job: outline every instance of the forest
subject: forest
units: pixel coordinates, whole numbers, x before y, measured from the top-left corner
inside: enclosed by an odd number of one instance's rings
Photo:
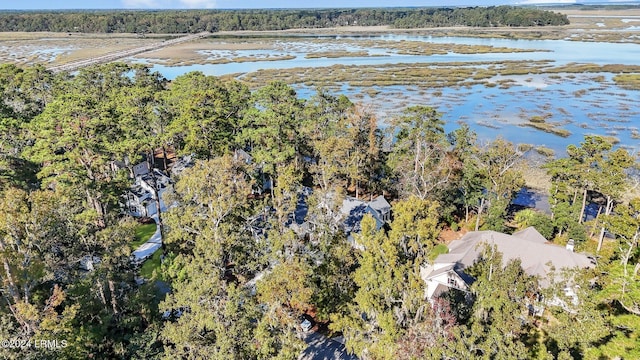
[[[640,199],[627,196],[639,185],[637,156],[594,135],[567,147],[567,156],[547,159],[543,167],[551,178],[550,198],[551,214],[509,206],[516,192],[522,188],[533,146],[496,139],[480,142],[467,125],[446,134],[441,114],[427,104],[413,104],[392,120],[390,129],[380,129],[378,117],[346,98],[320,89],[311,98],[301,98],[291,86],[278,81],[252,90],[241,82],[192,72],[169,81],[145,66],[114,63],[81,69],[75,74],[52,74],[43,67],[0,66],[0,336],[0,359],[296,359],[304,348],[298,316],[310,313],[324,335],[344,335],[347,351],[365,359],[640,359]],[[419,269],[447,249],[440,235],[445,231],[490,230],[510,233],[533,225],[547,240],[563,246],[573,238],[577,252],[590,253],[597,266],[565,274],[575,286],[580,301],[567,301],[564,307],[548,305],[542,315],[529,313],[522,302],[532,297],[567,298],[562,283],[543,287],[514,260],[503,266],[500,253],[488,247],[471,271],[475,280],[467,295],[451,289],[429,304]],[[172,185],[163,198],[171,207],[158,218],[163,237],[161,264],[148,276],[140,280],[140,267],[131,257],[139,221],[125,213],[122,197],[133,182],[131,167],[159,149],[182,156],[193,155],[194,165],[171,177]],[[392,204],[392,218],[379,230],[372,216],[364,216],[353,246],[344,230],[339,208],[346,196],[367,199],[383,194]],[[303,199],[308,205],[306,233],[302,237],[290,227],[297,206]],[[55,348],[8,346],[16,341],[57,340],[65,345]],[[587,218],[584,207],[597,203],[598,215]],[[128,167],[113,167],[113,163],[128,158]],[[163,293],[158,284],[166,284],[172,291]],[[236,155],[241,149],[251,160]]]
[[[502,26],[533,26],[566,25],[569,21],[566,15],[530,7],[493,6],[489,7],[459,8],[405,8],[357,9],[279,10],[224,10],[94,11],[0,12],[0,32],[33,32],[38,31],[96,33],[135,33],[178,34],[189,33],[246,30],[281,30],[299,28],[318,28],[348,26],[373,26],[386,25],[399,28],[408,28],[458,26],[491,27]]]

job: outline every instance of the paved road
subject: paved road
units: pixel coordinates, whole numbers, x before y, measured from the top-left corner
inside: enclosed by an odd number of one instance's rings
[[[304,339],[308,346],[299,357],[298,360],[358,360],[357,356],[348,354],[344,345],[335,339],[328,338],[316,332],[310,332]]]

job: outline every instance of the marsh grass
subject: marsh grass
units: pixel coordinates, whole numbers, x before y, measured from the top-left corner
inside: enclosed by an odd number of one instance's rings
[[[529,121],[535,123],[545,123],[547,119],[549,119],[552,115],[553,114],[548,113],[544,115],[535,115],[529,118]]]
[[[448,90],[472,89],[476,86],[495,87],[506,90],[515,87],[529,86],[522,83],[533,83],[536,74],[550,79],[578,85],[593,82],[577,92],[566,91],[564,95],[567,99],[584,96],[588,100],[591,92],[607,91],[604,95],[623,96],[607,90],[615,88],[606,79],[610,78],[619,86],[629,89],[640,89],[640,66],[571,63],[559,66],[550,60],[532,61],[504,61],[448,62],[395,64],[363,66],[353,65],[338,65],[323,67],[265,70],[244,74],[223,75],[226,79],[239,78],[254,89],[274,80],[282,80],[292,85],[303,84],[307,87],[323,87],[340,91],[346,87],[355,99],[379,101],[379,93],[389,91],[388,87],[399,86],[416,89],[419,95],[425,98],[437,99],[450,109],[463,104],[462,95],[452,98]],[[455,53],[465,54],[491,52],[515,52],[521,49],[449,44],[438,44],[416,41],[389,41],[385,40],[339,39],[334,43],[325,39],[284,40],[278,37],[254,39],[216,39],[185,44],[181,47],[169,47],[153,53],[142,54],[141,58],[153,55],[152,61],[169,65],[177,65],[289,60],[295,58],[294,53],[308,58],[319,57],[358,57],[386,55],[371,55],[367,49],[383,49],[390,53],[425,55]],[[518,124],[567,138],[572,133],[562,127],[567,122],[552,122],[550,113],[563,114],[562,120],[571,115],[566,109],[555,109],[547,104],[541,107],[543,114],[536,113],[521,117],[524,123]],[[134,46],[158,39],[140,39],[125,36],[120,38],[97,37],[100,47],[109,42],[114,46]],[[478,122],[479,126],[500,129],[504,123],[488,114],[485,120]],[[95,55],[94,48],[86,48],[61,55],[57,58]],[[538,89],[524,93],[520,87],[509,92],[522,96],[536,96],[544,90]],[[240,50],[272,50],[269,55],[260,54],[239,56]],[[611,121],[604,110],[589,114],[593,119]],[[634,110],[633,91],[628,104],[619,104],[620,108],[626,111]],[[588,109],[600,108],[607,109],[608,103],[589,102]],[[217,50],[225,50],[229,56],[215,56]],[[520,31],[513,31],[508,36],[521,36]],[[398,95],[401,101],[409,101],[406,95]],[[329,43],[327,52],[318,46]],[[635,140],[640,135],[635,131],[630,134]],[[492,32],[486,37],[491,37],[500,32]],[[581,124],[586,129],[593,125]],[[81,41],[89,41],[90,37],[85,37]],[[30,56],[29,61],[38,61]]]
[[[601,65],[590,63],[577,63],[574,62],[548,69],[548,73],[574,73],[572,74],[581,73],[612,73],[616,74],[621,73],[636,73],[640,72],[640,65],[609,64]]]
[[[617,30],[615,31],[603,31],[595,33],[589,34],[583,34],[576,36],[571,37],[570,40],[575,41],[600,42],[623,43],[640,43],[640,39],[636,36],[638,35],[632,31]]]
[[[165,66],[187,66],[197,64],[201,65],[204,64],[217,64],[240,63],[252,62],[275,61],[291,60],[296,58],[296,56],[290,55],[281,55],[259,56],[254,56],[225,57],[201,59],[197,57],[187,58],[171,58],[167,59],[145,58],[148,62],[161,64]]]
[[[542,118],[534,116],[533,118],[543,120],[539,122],[530,120],[529,122],[522,123],[521,126],[531,127],[548,133],[563,137],[564,138],[569,137],[572,133],[568,130],[559,127],[562,123],[554,122],[545,122]]]
[[[572,94],[576,97],[579,98],[588,93],[586,89],[581,89],[576,91]]]
[[[320,39],[308,38],[284,37],[276,33],[271,37],[213,37],[199,41],[181,44],[137,56],[150,62],[170,66],[185,66],[195,64],[220,64],[236,62],[288,60],[306,52],[305,58],[309,59],[320,58],[367,57],[381,57],[388,56],[392,53],[408,55],[442,55],[450,53],[469,54],[506,53],[542,51],[546,50],[525,49],[479,45],[453,44],[455,43],[440,44],[418,41],[359,40],[344,38],[338,39],[324,38]],[[215,50],[230,52],[241,50],[271,50],[285,53],[270,58],[262,56],[235,57],[227,55],[215,57]],[[390,53],[384,54],[371,54],[369,49],[381,49]]]
[[[359,57],[382,56],[390,56],[388,55],[370,55],[368,51],[363,50],[361,51],[326,51],[309,53],[304,57],[308,59],[323,58],[332,58],[353,57]]]
[[[555,152],[554,150],[544,146],[538,146],[533,149],[537,152],[537,153],[545,157],[551,157],[555,156]]]
[[[619,74],[613,77],[613,80],[617,85],[626,89],[635,90],[640,90],[640,73],[629,73],[627,74]]]
[[[549,67],[550,61],[543,60],[529,62],[525,65],[518,61],[490,62],[458,62],[436,63],[408,63],[377,65],[343,65],[339,64],[327,67],[280,69],[264,69],[246,74],[243,78],[251,87],[260,87],[275,79],[286,81],[291,84],[309,84],[322,87],[332,84],[346,84],[351,87],[394,86],[412,86],[430,89],[472,87],[476,85],[495,86],[506,89],[518,83],[509,77],[493,81],[493,77],[500,75],[504,76],[530,74],[544,74]]]
[[[620,16],[640,16],[640,9],[571,9],[560,7],[552,10],[570,15],[571,24],[564,26],[553,26],[522,28],[501,27],[493,28],[451,27],[420,29],[394,29],[387,26],[368,27],[362,26],[350,26],[320,29],[295,29],[280,31],[233,31],[216,33],[206,39],[169,47],[157,52],[154,56],[159,62],[185,55],[186,59],[203,60],[203,56],[194,57],[189,54],[195,50],[237,50],[268,49],[287,48],[287,43],[298,42],[303,38],[306,42],[317,43],[326,42],[326,38],[314,40],[310,37],[327,35],[331,36],[340,35],[339,44],[350,41],[354,44],[372,45],[360,40],[347,39],[348,36],[372,36],[393,33],[421,36],[495,38],[514,39],[586,41],[629,43],[640,44],[640,38],[635,31],[626,30],[631,24],[622,22]],[[24,64],[36,62],[52,62],[59,63],[88,58],[101,54],[137,46],[162,39],[181,35],[147,34],[145,38],[141,38],[134,34],[37,33],[16,32],[14,33],[0,33],[0,43],[15,43],[10,51],[14,53],[14,58],[0,52],[0,60]],[[411,41],[399,42],[390,46],[388,41],[370,40],[382,49],[393,45],[399,53],[432,54],[454,52],[465,53],[504,52],[522,51],[522,49],[497,48],[489,46],[445,46],[441,44],[427,44]],[[15,44],[33,43],[46,40],[48,48],[66,45],[72,48],[63,56],[44,60],[38,57],[32,57],[32,50],[16,47]],[[576,17],[571,15],[590,15]]]
[[[619,144],[620,143],[620,139],[619,138],[615,136],[607,135],[604,136],[600,135],[602,138],[613,145]]]
[[[495,130],[501,129],[501,127],[495,124],[484,120],[481,120],[476,122],[477,125],[485,127],[492,129],[497,129]]]
[[[43,63],[48,64],[62,64],[77,60],[86,59],[115,52],[139,47],[159,42],[160,36],[140,38],[133,34],[93,34],[71,33],[0,33],[0,61],[21,64]]]
[[[367,88],[362,91],[367,95],[372,98],[379,94],[381,92],[379,89],[371,88]]]

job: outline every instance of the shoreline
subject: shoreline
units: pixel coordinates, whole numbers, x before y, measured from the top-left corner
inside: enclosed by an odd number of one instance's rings
[[[241,40],[253,37],[264,38],[323,36],[360,36],[388,34],[403,34],[421,36],[498,38],[532,40],[560,40],[640,44],[639,30],[629,30],[640,23],[640,7],[629,9],[593,9],[589,10],[556,8],[550,7],[547,10],[561,13],[570,17],[571,24],[562,26],[524,27],[467,27],[463,26],[402,29],[389,26],[352,26],[321,28],[293,29],[273,31],[258,31],[248,30],[215,32],[205,39],[196,42],[166,47],[159,57],[186,56],[192,61],[197,61],[203,58],[195,50],[226,50],[233,51],[262,49],[260,44],[243,44]],[[23,32],[0,33],[0,61],[26,65],[31,64],[58,65],[102,55],[144,46],[164,39],[184,36],[186,34],[148,34],[142,35],[126,33]],[[268,48],[269,44],[261,46]]]

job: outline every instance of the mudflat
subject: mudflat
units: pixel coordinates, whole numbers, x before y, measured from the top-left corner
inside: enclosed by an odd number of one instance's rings
[[[551,10],[569,15],[571,24],[566,26],[537,27],[533,28],[485,28],[451,27],[412,29],[397,29],[386,26],[355,26],[315,29],[295,29],[279,31],[226,31],[215,33],[213,37],[192,42],[179,44],[137,56],[156,62],[170,65],[175,64],[231,62],[282,60],[285,55],[257,59],[232,56],[224,60],[210,59],[206,51],[225,50],[231,51],[252,50],[274,50],[274,39],[300,36],[319,35],[376,35],[386,33],[441,36],[462,36],[525,39],[564,39],[588,41],[640,43],[637,30],[632,28],[640,25],[640,8],[624,9],[576,9],[558,8]],[[21,64],[34,64],[57,65],[144,46],[183,34],[148,34],[143,37],[135,34],[100,34],[35,32],[31,33],[19,32],[0,33],[0,61]]]

